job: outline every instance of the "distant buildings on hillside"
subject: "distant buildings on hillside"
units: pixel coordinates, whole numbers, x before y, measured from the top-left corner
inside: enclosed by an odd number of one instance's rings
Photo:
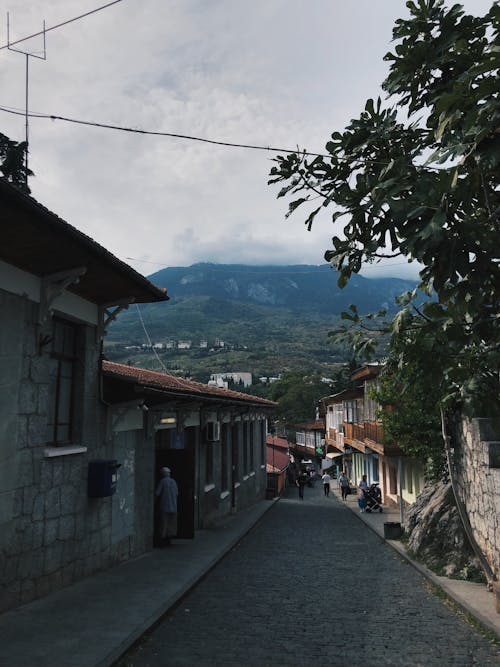
[[[223,373],[216,373],[211,375],[208,384],[212,386],[222,387],[227,389],[229,385],[229,381],[231,381],[236,385],[240,385],[247,387],[252,385],[252,374],[249,372],[227,372]]]
[[[215,338],[213,344],[209,346],[209,342],[206,338],[195,342],[191,340],[181,339],[177,340],[169,339],[163,342],[156,342],[151,345],[147,344],[137,345],[126,345],[125,350],[143,350],[152,348],[157,350],[161,350],[165,349],[170,350],[174,349],[185,350],[193,349],[197,348],[202,349],[225,349],[233,349],[236,347],[240,347],[247,350],[247,346],[237,346],[226,343],[225,341],[219,338]]]

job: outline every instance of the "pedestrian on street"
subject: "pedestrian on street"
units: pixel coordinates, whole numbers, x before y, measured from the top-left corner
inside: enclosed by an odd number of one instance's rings
[[[324,494],[327,498],[328,497],[330,492],[330,485],[331,479],[330,475],[326,472],[325,472],[322,477],[323,486],[324,490]]]
[[[360,512],[364,512],[367,504],[365,493],[368,491],[367,475],[365,473],[359,483],[358,487],[360,491],[360,495],[358,500],[358,504],[360,508]]]
[[[299,491],[299,498],[302,499],[304,498],[304,489],[309,480],[309,478],[306,472],[305,471],[301,471],[297,479],[296,483],[298,487]]]
[[[346,471],[342,471],[339,478],[339,483],[341,491],[342,500],[346,501],[350,490],[349,480],[345,472]]]
[[[175,480],[171,478],[171,469],[164,466],[161,470],[162,477],[157,486],[155,494],[159,502],[160,518],[160,546],[165,547],[171,545],[171,538],[177,535],[177,510],[178,486]]]

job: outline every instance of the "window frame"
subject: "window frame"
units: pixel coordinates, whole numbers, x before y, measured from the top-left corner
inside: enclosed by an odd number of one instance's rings
[[[76,366],[78,346],[79,325],[69,320],[59,317],[53,317],[53,324],[50,357],[55,366],[55,373],[51,375],[51,381],[49,385],[53,390],[47,412],[47,435],[51,434],[47,441],[48,445],[56,447],[66,446],[74,441],[75,419]],[[69,379],[69,397],[66,397],[68,406],[63,417],[63,404],[64,398],[62,386]],[[68,339],[66,334],[71,331],[70,351],[67,350]],[[63,438],[60,431],[67,429],[67,437]],[[52,387],[53,378],[56,385]],[[69,373],[64,374],[69,368]],[[67,417],[67,421],[62,420]]]

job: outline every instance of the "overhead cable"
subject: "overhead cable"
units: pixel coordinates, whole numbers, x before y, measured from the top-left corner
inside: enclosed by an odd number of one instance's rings
[[[40,113],[28,113],[29,117],[42,119],[55,120],[81,125],[149,136],[155,136],[175,138],[234,148],[242,148],[272,152],[294,154],[331,159],[331,154],[318,153],[300,149],[280,148],[267,146],[227,142],[223,141],[176,133],[147,130],[143,130],[136,128],[132,128],[110,124],[83,120],[50,114]],[[371,164],[376,165],[389,166],[390,162],[373,160],[366,158],[359,158],[352,161],[346,157],[344,158],[335,158],[341,162],[351,162],[360,166]],[[16,115],[27,116],[24,112],[16,111],[11,108],[0,106],[0,111]],[[428,165],[414,165],[415,168],[424,168],[428,170],[435,170],[439,171],[442,169]]]

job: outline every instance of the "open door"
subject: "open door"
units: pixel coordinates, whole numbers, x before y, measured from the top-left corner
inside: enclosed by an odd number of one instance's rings
[[[155,454],[155,485],[161,478],[161,467],[167,467],[171,468],[171,476],[177,483],[179,491],[178,500],[178,538],[193,538],[195,526],[195,506],[194,495],[195,477],[194,448],[177,449],[157,448]],[[155,503],[155,520],[154,543],[158,547],[159,525],[159,516],[158,505]],[[158,432],[159,440],[166,439],[159,434],[163,432]]]

